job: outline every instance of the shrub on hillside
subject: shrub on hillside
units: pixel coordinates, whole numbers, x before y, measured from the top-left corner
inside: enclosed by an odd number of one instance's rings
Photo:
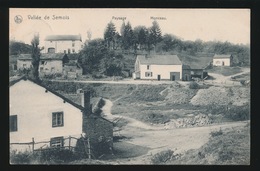
[[[200,88],[199,84],[195,82],[191,82],[189,85],[189,88],[192,89],[199,89]]]
[[[161,164],[166,162],[170,159],[172,158],[174,151],[170,150],[164,150],[166,151],[162,151],[154,155],[151,159],[151,163],[154,164]]]
[[[223,134],[223,132],[221,128],[219,129],[221,130],[215,131],[210,132],[211,137],[213,137],[218,136]]]

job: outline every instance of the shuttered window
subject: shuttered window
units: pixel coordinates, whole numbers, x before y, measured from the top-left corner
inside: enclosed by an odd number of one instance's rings
[[[9,123],[10,121],[9,126],[10,132],[14,132],[18,130],[17,125],[17,115],[11,115],[10,118]]]
[[[63,147],[64,145],[64,141],[63,137],[53,137],[55,138],[51,138],[50,142],[50,146],[53,147]]]
[[[145,77],[152,77],[152,72],[145,72]]]

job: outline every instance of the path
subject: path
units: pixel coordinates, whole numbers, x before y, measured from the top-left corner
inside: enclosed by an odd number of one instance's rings
[[[208,83],[226,85],[231,85],[229,86],[236,85],[241,85],[240,82],[231,80],[231,76],[232,77],[240,75],[247,73],[251,72],[250,71],[250,68],[242,68],[243,71],[239,73],[227,76],[221,75],[222,74],[213,73],[209,73],[207,74],[215,78],[215,80],[204,80],[204,83]]]
[[[163,127],[158,127],[152,126],[148,124],[142,122],[133,118],[127,117],[128,116],[116,115],[112,115],[111,111],[112,105],[113,107],[113,102],[107,99],[104,99],[105,103],[105,104],[102,108],[103,113],[104,117],[105,118],[111,121],[113,121],[119,119],[124,119],[128,121],[128,124],[126,125],[133,127],[140,128],[144,129],[153,130],[163,129]]]

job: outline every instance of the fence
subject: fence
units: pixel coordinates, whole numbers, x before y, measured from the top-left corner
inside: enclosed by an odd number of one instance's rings
[[[34,138],[33,137],[31,142],[21,143],[10,143],[10,148],[11,150],[14,149],[21,151],[28,151],[33,153],[36,152],[41,152],[50,150],[61,149],[67,149],[75,153],[86,154],[89,159],[94,158],[96,158],[94,154],[94,151],[90,142],[90,138],[85,139],[82,135],[80,136],[82,137],[78,138],[71,136],[66,137],[68,138],[63,138],[61,144],[57,146],[52,146],[50,145],[52,141],[45,141],[35,142]],[[12,147],[16,146],[16,148],[12,148]],[[75,149],[78,148],[78,150]],[[27,146],[29,147],[24,147]]]

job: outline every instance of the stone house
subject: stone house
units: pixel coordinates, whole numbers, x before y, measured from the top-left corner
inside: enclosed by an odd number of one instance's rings
[[[43,53],[40,57],[39,70],[39,74],[43,74],[58,73],[62,73],[63,71],[63,67],[64,61],[68,58],[66,54],[59,53],[55,54],[50,54]],[[17,66],[18,70],[29,69],[32,67],[32,63],[31,65],[32,59],[31,54],[20,54],[18,59],[17,60]]]
[[[90,103],[90,92],[81,92],[81,105],[80,105],[60,94],[48,88],[25,77],[19,79],[11,82],[9,87],[10,93],[10,110],[9,114],[10,136],[10,143],[22,143],[31,142],[32,138],[36,142],[44,142],[42,143],[35,144],[34,149],[53,147],[64,147],[69,145],[74,147],[77,143],[77,139],[68,143],[67,138],[71,136],[77,138],[86,137],[90,139],[93,144],[97,143],[101,140],[106,140],[106,144],[111,148],[113,148],[113,123],[100,116],[94,115],[92,112],[92,106]],[[10,146],[10,150],[16,149],[20,151],[31,150],[31,146]]]

